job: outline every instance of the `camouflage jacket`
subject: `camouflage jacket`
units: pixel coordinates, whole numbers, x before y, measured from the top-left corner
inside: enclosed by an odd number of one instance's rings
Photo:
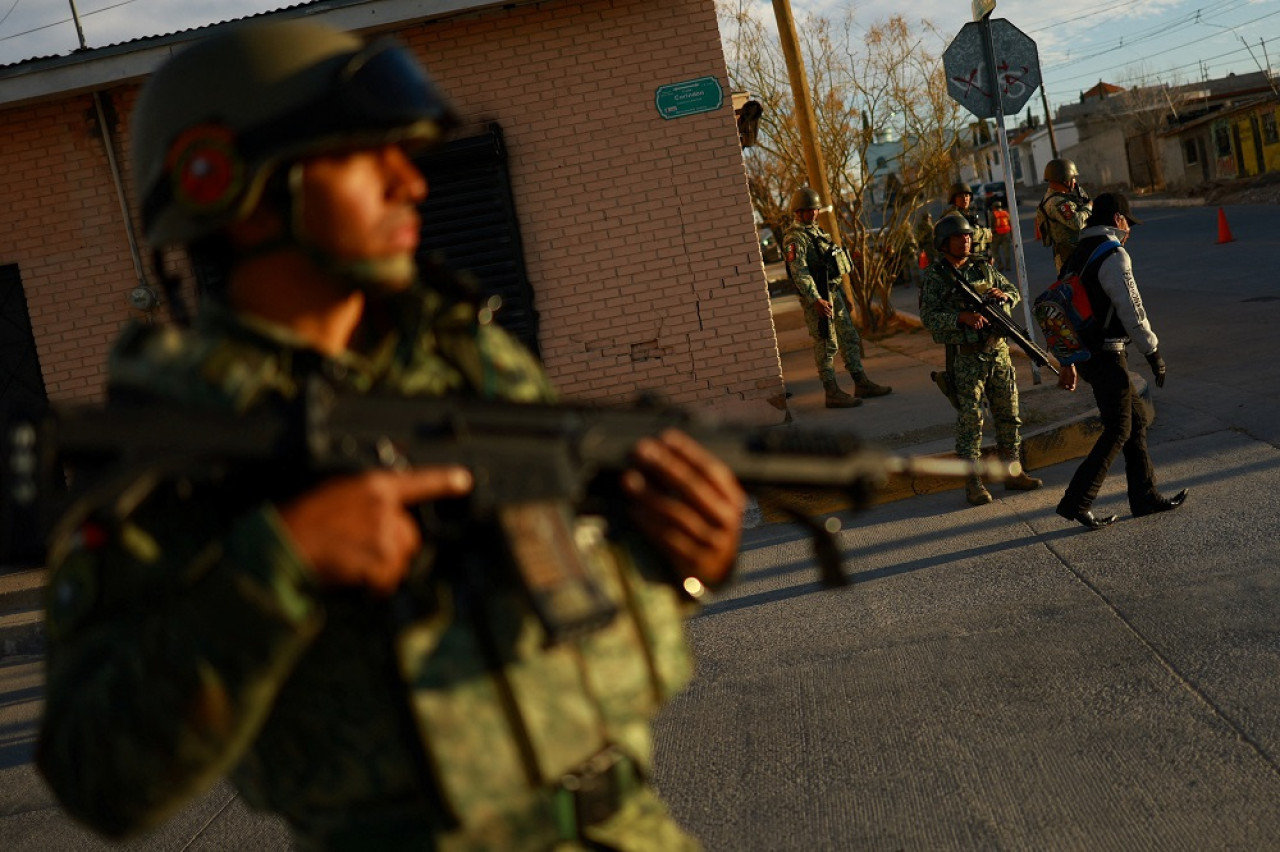
[[[828,261],[830,251],[833,245],[829,235],[815,224],[805,225],[795,222],[784,237],[783,253],[790,279],[795,287],[805,308],[810,310],[819,299],[830,299],[830,285],[836,282]]]
[[[1067,193],[1049,188],[1037,208],[1036,226],[1043,239],[1046,234],[1055,256],[1055,265],[1060,268],[1078,243],[1080,235],[1091,212],[1091,201],[1082,189],[1075,193]]]
[[[318,586],[292,544],[268,495],[300,486],[186,469],[179,476],[148,471],[102,500],[76,507],[53,544],[48,605],[48,693],[37,758],[39,768],[71,814],[102,832],[117,837],[154,825],[227,773],[249,803],[285,817],[300,845],[312,848],[385,848],[392,840],[419,848],[545,849],[566,838],[560,777],[610,745],[644,773],[650,757],[650,721],[661,702],[686,683],[692,671],[682,625],[684,605],[671,586],[667,568],[632,532],[582,518],[574,538],[621,613],[608,627],[548,649],[522,594],[502,579],[499,534],[447,546],[433,544],[435,564],[419,566],[392,600]],[[302,381],[318,371],[351,389],[544,400],[553,392],[534,358],[496,326],[481,322],[472,303],[422,291],[403,301],[357,356],[328,359],[274,327],[211,308],[190,333],[154,326],[130,329],[112,352],[111,398],[148,397],[241,412],[295,396]]]
[[[921,287],[920,308],[922,325],[930,331],[935,342],[951,345],[987,343],[991,326],[979,331],[958,324],[959,313],[973,311],[960,294],[955,282],[956,276],[961,276],[980,296],[996,286],[1010,298],[1000,304],[1011,317],[1013,308],[1021,302],[1018,288],[1010,282],[987,261],[971,260],[956,270],[942,255],[927,268]],[[1002,339],[995,347],[1005,345]]]

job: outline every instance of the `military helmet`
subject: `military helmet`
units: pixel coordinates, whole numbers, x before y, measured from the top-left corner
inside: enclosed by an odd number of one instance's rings
[[[810,187],[801,187],[793,193],[790,204],[790,208],[792,212],[803,210],[819,210],[822,206],[821,201],[818,193]]]
[[[955,182],[950,186],[948,197],[948,202],[954,204],[956,196],[962,194],[973,194],[972,188],[968,185],[962,182]]]
[[[270,175],[289,161],[330,150],[404,142],[435,143],[455,124],[452,111],[412,55],[391,41],[380,41],[366,46],[357,36],[310,21],[295,20],[234,26],[181,51],[156,70],[141,90],[132,118],[132,154],[134,173],[141,194],[143,230],[152,247],[192,243],[245,216],[257,203]]]
[[[944,251],[948,241],[952,236],[967,234],[973,235],[973,228],[967,219],[963,216],[953,213],[944,216],[939,219],[934,228],[934,246],[937,251]]]
[[[1044,180],[1061,184],[1068,185],[1078,177],[1077,167],[1072,160],[1060,158],[1049,160],[1044,169]]]

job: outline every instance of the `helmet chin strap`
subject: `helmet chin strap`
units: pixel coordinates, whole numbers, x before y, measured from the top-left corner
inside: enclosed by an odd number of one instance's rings
[[[350,259],[341,258],[317,245],[306,237],[303,226],[303,163],[295,162],[289,166],[287,174],[287,230],[280,238],[255,248],[253,255],[286,248],[296,249],[306,256],[316,267],[348,285],[353,290],[376,296],[388,295],[403,290],[406,283],[413,281],[417,275],[417,265],[412,255],[404,254],[376,258]]]

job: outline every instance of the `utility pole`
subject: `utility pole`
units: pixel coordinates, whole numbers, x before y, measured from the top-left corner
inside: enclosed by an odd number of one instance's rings
[[[1059,150],[1057,145],[1049,103],[1047,97],[1047,87],[1042,83],[1040,87],[1045,115],[1045,121],[1053,158],[1055,159],[1059,158]]]
[[[87,45],[81,24],[77,8],[74,0],[69,0],[72,15],[74,24],[77,33],[80,50],[86,49]]]
[[[990,75],[993,104],[1005,179],[1007,201],[1012,222],[1017,223],[1019,219],[1016,196],[1014,191],[1012,171],[1001,89],[998,79],[999,72],[991,29],[990,10],[981,19],[982,40]],[[1020,227],[1015,226],[1012,232],[1017,283],[1020,287],[1028,335],[1034,327],[1030,306],[1029,290]],[[1033,384],[1040,385],[1042,381],[1039,364],[1032,363]],[[1046,119],[1048,123],[1047,104],[1046,99]],[[1041,87],[1042,95],[1045,87],[1042,82]]]
[[[796,121],[810,187],[817,191],[824,206],[820,221],[836,246],[841,245],[842,239],[825,171],[825,164],[818,138],[816,117],[797,36],[790,0],[772,0],[795,106]],[[841,283],[846,302],[852,312],[855,304],[847,276],[842,276]]]

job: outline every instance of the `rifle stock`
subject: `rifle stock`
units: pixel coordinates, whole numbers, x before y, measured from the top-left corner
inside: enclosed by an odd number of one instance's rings
[[[69,477],[75,497],[115,474],[134,476],[145,469],[179,471],[217,465],[217,469],[302,471],[308,480],[366,469],[445,464],[466,466],[474,475],[474,490],[457,516],[489,519],[512,540],[511,557],[532,597],[543,597],[541,615],[553,642],[606,619],[610,612],[581,565],[569,564],[559,576],[547,577],[546,565],[572,560],[563,539],[573,511],[605,505],[616,498],[616,475],[629,467],[635,442],[673,427],[687,433],[724,462],[747,489],[838,489],[860,504],[891,475],[962,477],[975,473],[998,480],[1009,474],[1001,463],[900,456],[877,449],[854,436],[794,428],[718,424],[671,407],[603,408],[447,398],[418,398],[340,394],[318,381],[297,402],[240,415],[160,403],[60,409],[40,420],[17,421],[6,430],[5,470],[26,473],[6,476],[0,506],[5,516],[26,513],[48,530],[72,502],[62,486]],[[845,583],[835,542],[816,540],[827,534],[819,524],[805,524],[815,538],[822,575],[831,586]],[[528,555],[529,529],[548,528],[548,551]]]

